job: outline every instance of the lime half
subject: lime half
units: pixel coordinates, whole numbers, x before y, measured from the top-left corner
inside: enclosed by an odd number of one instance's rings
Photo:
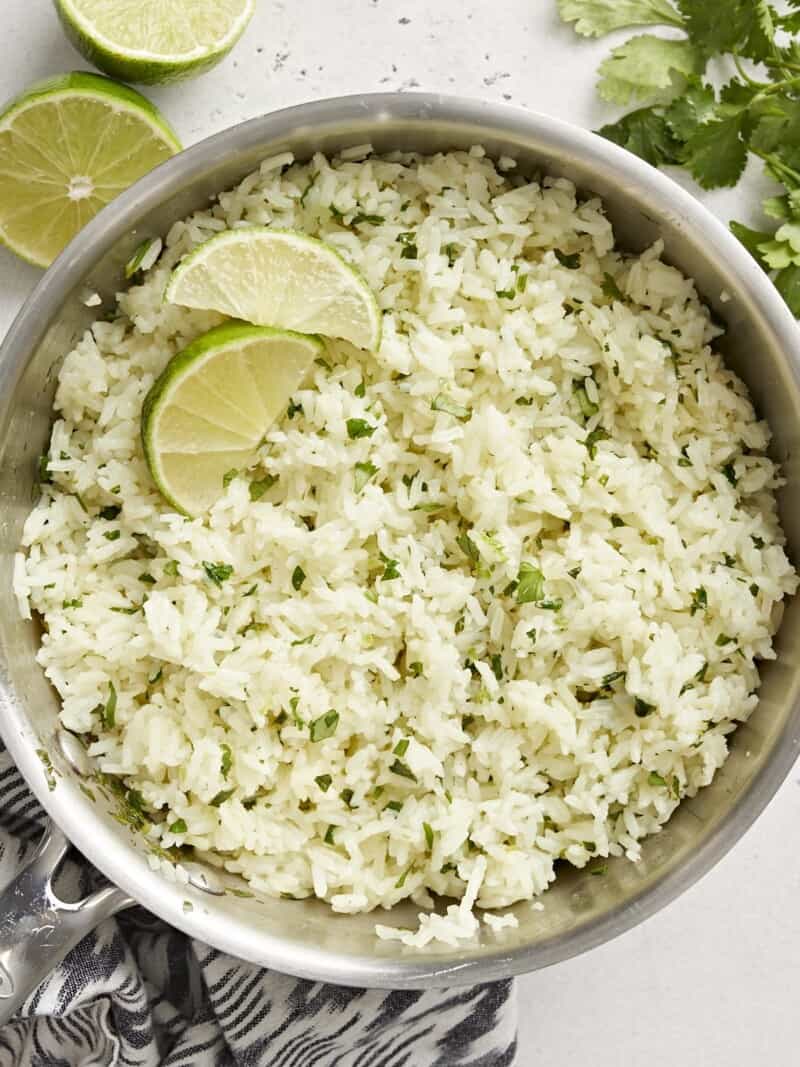
[[[107,73],[122,80],[151,84],[166,83],[199,74],[217,64],[230,50],[245,29],[255,10],[255,0],[55,0],[57,11],[72,43],[93,64]]]
[[[259,325],[267,325],[346,340],[360,348],[375,351],[380,345],[381,315],[374,296],[363,278],[329,245],[299,233],[253,226],[222,232],[191,252],[174,271],[166,290],[166,300],[182,306],[215,311]]]
[[[135,91],[96,74],[73,73],[39,83],[11,102],[0,114],[0,240],[13,251],[38,266],[47,267],[70,240],[105,205],[144,174],[182,149],[176,135],[155,107]]]
[[[171,359],[144,401],[141,429],[145,455],[152,477],[163,496],[178,510],[192,517],[206,512],[221,495],[231,476],[253,465],[259,443],[274,420],[287,409],[292,393],[301,383],[313,360],[323,352],[323,343],[316,337],[236,322],[225,324],[203,335]]]

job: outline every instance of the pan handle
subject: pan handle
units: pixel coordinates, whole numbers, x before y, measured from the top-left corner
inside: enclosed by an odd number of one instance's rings
[[[49,823],[31,859],[0,895],[0,1025],[6,1024],[20,1008],[26,999],[75,946],[100,922],[136,902],[119,888],[108,886],[75,903],[64,902],[55,895],[51,881],[71,844],[54,824]]]

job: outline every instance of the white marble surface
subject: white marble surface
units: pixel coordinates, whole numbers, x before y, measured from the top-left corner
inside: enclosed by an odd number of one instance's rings
[[[622,1067],[642,1063],[650,1067],[747,1067],[753,1062],[792,1067],[800,1062],[796,1021],[800,975],[800,767],[796,767],[766,812],[733,851],[702,882],[661,913],[611,945],[519,981],[521,1028],[518,1067],[546,1064],[558,1067]],[[259,0],[259,10],[243,41],[225,63],[200,81],[151,93],[188,144],[236,122],[279,107],[329,95],[390,89],[447,91],[530,107],[591,128],[609,117],[593,92],[593,71],[607,43],[579,41],[555,16],[555,0],[274,0]],[[47,0],[4,0],[0,100],[12,96],[34,79],[85,66],[64,39]],[[39,275],[0,248],[0,331],[4,331]],[[702,198],[724,218],[755,218],[760,179],[754,171],[740,189]]]

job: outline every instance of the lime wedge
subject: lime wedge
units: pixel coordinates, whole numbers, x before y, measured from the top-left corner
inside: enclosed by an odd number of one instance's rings
[[[255,10],[255,0],[55,0],[57,11],[68,36],[77,49],[98,68],[122,80],[151,84],[167,83],[195,75],[213,67],[228,53],[245,29]]]
[[[274,420],[286,410],[292,393],[301,383],[312,362],[325,348],[317,337],[236,322],[224,324],[203,335],[171,359],[147,395],[143,406],[141,427],[145,458],[160,493],[178,510],[192,517],[206,512],[221,495],[232,472],[240,472],[253,464],[259,443]]]
[[[78,72],[39,83],[11,102],[0,114],[0,240],[14,252],[38,266],[47,267],[70,240],[105,205],[144,174],[182,149],[177,137],[155,107],[135,91],[99,75]]]
[[[362,277],[329,245],[299,233],[258,227],[245,227],[220,233],[190,253],[173,272],[165,294],[168,302],[197,309],[211,310],[259,325],[267,325],[346,340],[359,348],[375,351],[380,345],[381,315],[374,296]]]

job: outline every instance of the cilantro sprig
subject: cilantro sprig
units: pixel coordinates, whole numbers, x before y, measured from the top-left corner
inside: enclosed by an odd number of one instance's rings
[[[597,131],[656,166],[675,165],[685,168],[704,189],[736,186],[751,155],[761,159],[768,174],[782,186],[781,194],[763,201],[764,215],[775,223],[756,230],[732,220],[730,228],[772,278],[795,316],[800,316],[800,38],[800,0],[788,0],[789,11],[783,14],[765,0],[557,0],[559,13],[582,36],[599,37],[618,29],[658,25],[682,32],[666,38],[652,33],[638,33],[614,48],[599,67],[598,93],[608,102],[638,107]],[[727,69],[727,80],[719,90],[706,78],[710,60],[716,69]]]

